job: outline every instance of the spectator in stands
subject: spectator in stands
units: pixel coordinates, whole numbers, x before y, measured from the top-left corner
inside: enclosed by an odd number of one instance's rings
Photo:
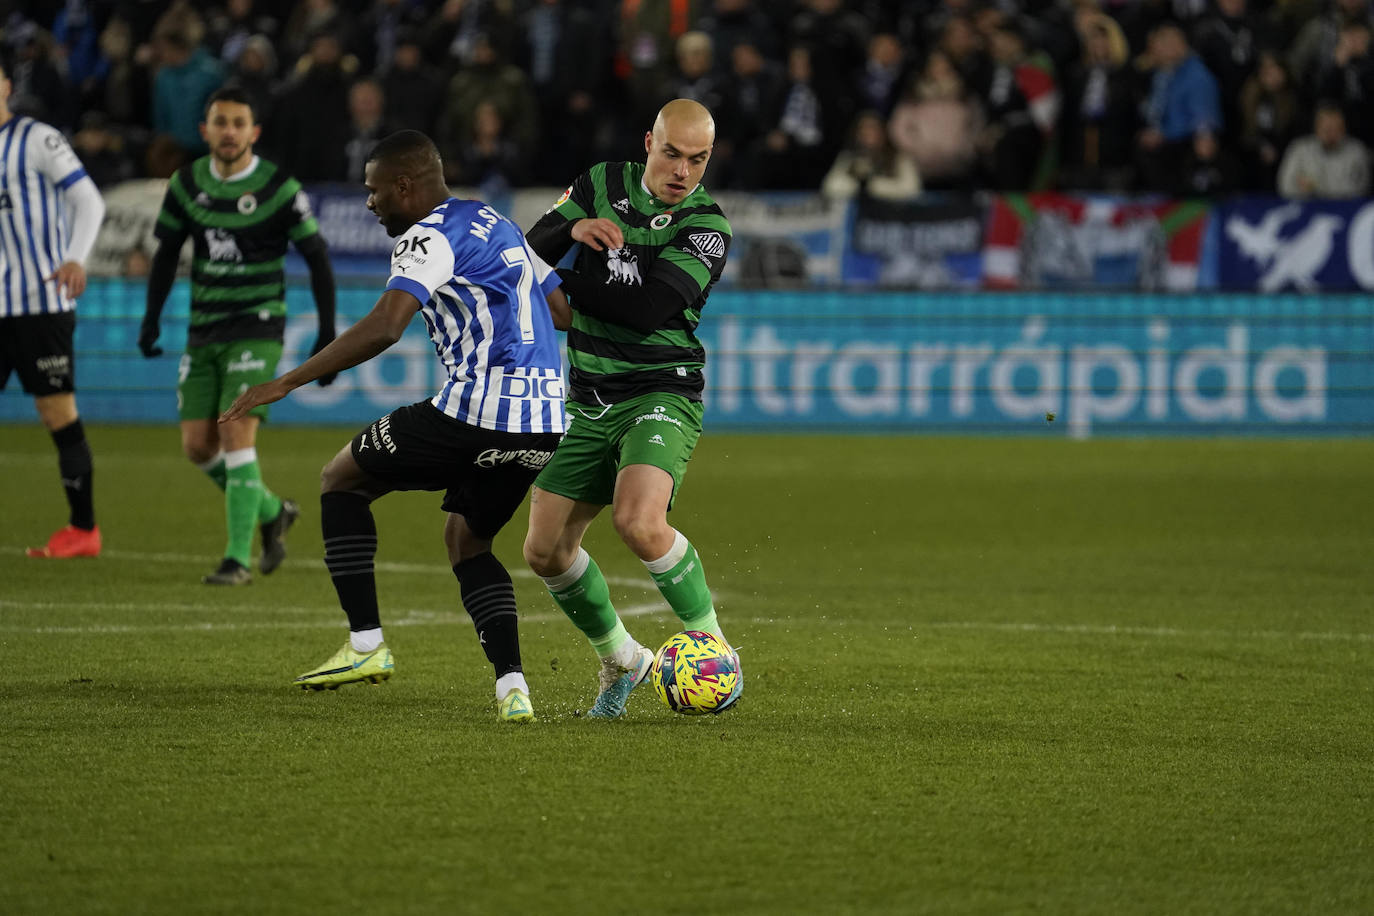
[[[719,110],[723,103],[722,85],[713,68],[713,49],[711,37],[703,31],[690,31],[679,37],[676,47],[676,64],[675,71],[660,90],[660,96],[665,99],[686,98],[698,102],[712,112]],[[721,147],[719,138],[712,154],[713,161],[720,155]]]
[[[87,172],[96,185],[103,188],[135,177],[137,166],[135,153],[118,127],[112,125],[102,112],[93,110],[83,114],[78,129],[72,139],[72,144]]]
[[[1173,186],[1182,164],[1197,134],[1220,135],[1222,119],[1216,81],[1189,45],[1181,25],[1166,21],[1151,32],[1147,52],[1147,62],[1152,70],[1149,94],[1145,107],[1145,128],[1137,138],[1137,161],[1147,189],[1164,189]]]
[[[461,147],[452,180],[454,184],[477,189],[478,199],[491,200],[504,196],[514,186],[524,183],[526,176],[526,152],[506,134],[499,110],[494,103],[483,101],[474,109],[471,140]]]
[[[348,26],[347,19],[335,0],[297,0],[283,30],[279,47],[286,62],[299,59],[311,53],[311,47],[316,36],[327,32],[334,35],[340,49],[340,58],[351,45],[350,38],[352,33]]]
[[[102,54],[109,64],[102,81],[92,96],[94,107],[104,112],[112,122],[132,131],[146,132],[151,116],[151,83],[148,68],[136,60],[133,34],[129,22],[120,16],[114,16],[109,20],[101,34],[100,45]],[[145,54],[151,57],[151,48],[145,47]]]
[[[1129,50],[1124,35],[1115,21],[1105,14],[1092,11],[1075,19],[1083,53],[1066,78],[1064,185],[1075,189],[1124,191],[1133,184],[1133,144],[1138,127],[1137,106],[1132,72],[1128,69]]]
[[[424,25],[423,5],[409,0],[373,0],[357,20],[352,50],[359,61],[359,73],[380,74],[389,70],[392,66],[397,47],[404,33]],[[430,129],[428,124],[422,130]]]
[[[1051,185],[1057,163],[1056,132],[1061,106],[1061,96],[1049,57],[1028,47],[1020,24],[1007,18],[996,26],[989,37],[995,69],[983,102],[988,121],[979,139],[984,173],[991,187],[1001,190],[1043,190]]]
[[[1370,117],[1374,100],[1374,57],[1371,53],[1371,27],[1367,21],[1348,22],[1342,29],[1332,56],[1320,69],[1316,86],[1317,98],[1342,104],[1351,135],[1368,145],[1374,142],[1374,120]]]
[[[1299,101],[1280,54],[1275,51],[1262,51],[1259,56],[1256,73],[1248,80],[1241,93],[1240,114],[1242,120],[1240,147],[1243,165],[1244,185],[1245,189],[1269,192],[1276,187],[1280,157],[1297,133]]]
[[[70,126],[75,115],[71,91],[56,60],[53,37],[45,30],[16,13],[10,17],[3,32],[4,41],[12,48],[11,67],[7,67],[11,88],[9,107],[14,114],[34,117],[61,129]]]
[[[671,74],[676,41],[700,18],[706,7],[706,0],[620,0],[620,45],[618,50],[617,71],[623,82],[627,94],[629,109],[624,120],[630,133],[642,133],[642,125],[652,122],[663,101],[659,96],[665,81]]]
[[[382,75],[381,84],[387,103],[386,108],[387,134],[406,129],[433,132],[442,99],[442,77],[438,69],[424,58],[422,41],[417,29],[402,29],[398,35],[391,66]]]
[[[1241,125],[1239,101],[1242,88],[1255,70],[1259,48],[1264,37],[1259,17],[1249,10],[1248,0],[1215,0],[1216,8],[1214,13],[1201,19],[1194,30],[1192,43],[1207,70],[1216,78],[1223,108],[1223,133],[1229,143],[1240,135]]]
[[[1323,65],[1334,58],[1343,28],[1348,24],[1356,22],[1370,23],[1369,0],[1331,0],[1329,8],[1322,16],[1308,21],[1302,27],[1289,49],[1289,71],[1301,94],[1308,98],[1315,97],[1317,82]]]
[[[732,51],[731,71],[725,82],[725,103],[715,115],[718,144],[721,136],[730,135],[736,152],[724,169],[712,159],[713,186],[748,189],[757,186],[765,136],[782,105],[787,83],[782,67],[764,57],[757,45],[749,41],[738,41]]]
[[[757,161],[758,173],[753,178],[754,186],[765,189],[815,189],[828,168],[826,126],[822,99],[813,88],[810,49],[799,44],[791,49],[788,56],[787,80],[782,93],[780,107],[769,120]]]
[[[752,45],[769,61],[781,58],[781,50],[776,29],[770,19],[753,0],[713,0],[709,11],[697,21],[695,28],[711,36],[714,52],[713,57],[718,75],[724,77],[730,72],[734,49],[738,44],[745,43]],[[719,175],[713,162],[713,185],[719,185]]]
[[[870,39],[867,55],[863,65],[856,77],[856,97],[863,108],[880,112],[885,118],[889,116],[913,76],[911,64],[897,35],[889,32],[879,32]]]
[[[533,180],[546,185],[566,181],[569,162],[583,168],[606,157],[597,149],[604,125],[612,120],[608,107],[597,102],[605,98],[610,74],[610,39],[597,15],[573,2],[562,0],[536,0],[520,19],[515,63],[528,75],[537,106],[541,137],[560,137],[560,143],[536,143],[533,152]]]
[[[267,35],[252,35],[242,43],[238,56],[234,61],[230,81],[243,89],[254,101],[254,108],[260,123],[271,123],[275,93],[277,64],[274,46]]]
[[[200,133],[200,125],[209,96],[225,82],[226,74],[221,64],[199,44],[204,27],[196,14],[187,7],[175,7],[160,19],[152,37],[159,64],[154,80],[154,93],[152,127],[155,134],[170,138],[192,159],[205,152],[206,147]]]
[[[978,154],[976,142],[982,127],[982,111],[965,87],[962,77],[943,50],[935,49],[928,55],[925,65],[906,96],[894,109],[890,127],[897,148],[913,160],[924,186],[931,189],[971,190]]]
[[[1314,133],[1294,140],[1286,150],[1279,169],[1278,192],[1288,198],[1346,199],[1363,196],[1370,191],[1370,151],[1362,142],[1347,135],[1343,111],[1339,104],[1326,102],[1319,104],[1314,119]]]
[[[877,198],[902,200],[913,198],[921,192],[921,183],[914,161],[896,149],[889,136],[887,124],[881,114],[875,111],[861,111],[854,119],[849,143],[841,151],[822,181],[821,190],[825,195],[835,197],[851,197],[862,194]]]
[[[506,63],[486,35],[478,35],[473,49],[471,63],[456,74],[449,83],[440,122],[439,143],[443,160],[452,180],[464,145],[472,140],[476,107],[485,101],[495,105],[508,138],[523,152],[531,150],[538,137],[537,106],[527,75],[516,66]]]
[[[382,86],[374,79],[367,77],[355,81],[348,91],[348,105],[351,133],[344,150],[347,161],[344,181],[361,184],[364,179],[364,167],[374,146],[387,132],[384,127],[385,98]]]
[[[207,15],[206,43],[209,49],[226,65],[233,66],[240,58],[250,39],[254,36],[263,36],[271,46],[281,33],[281,22],[265,3],[252,0],[227,0],[223,5],[212,8]],[[271,57],[275,60],[277,51],[273,45]]]
[[[109,63],[100,51],[99,40],[104,15],[86,0],[68,0],[57,13],[52,25],[53,59],[62,61],[63,82],[75,89],[77,106],[68,116],[76,118],[81,110],[88,107],[95,87],[104,79]]]
[[[1193,137],[1190,147],[1185,153],[1180,171],[1173,185],[1165,190],[1179,197],[1215,197],[1234,191],[1238,185],[1239,167],[1236,159],[1222,144],[1217,136],[1209,133],[1199,133]]]
[[[802,10],[792,19],[790,33],[792,45],[805,45],[809,50],[810,89],[817,96],[822,120],[823,163],[826,167],[839,150],[856,106],[852,90],[856,76],[864,67],[870,29],[860,13],[845,9],[844,0],[805,0]]]
[[[335,33],[326,30],[313,37],[306,55],[297,62],[295,76],[278,97],[271,126],[263,132],[263,145],[272,151],[281,168],[302,182],[323,181],[343,182],[350,178],[345,150],[350,134],[350,121],[348,100],[349,86],[357,61],[343,56],[341,41]]]
[[[968,16],[958,15],[947,18],[941,31],[936,48],[948,58],[960,75],[965,89],[975,97],[981,98],[991,83],[993,64],[986,50],[986,44]]]

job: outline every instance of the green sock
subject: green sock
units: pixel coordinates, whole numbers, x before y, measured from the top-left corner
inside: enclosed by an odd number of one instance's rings
[[[630,637],[611,604],[608,586],[598,566],[585,551],[580,549],[577,559],[569,570],[557,576],[543,578],[555,602],[586,637],[601,658],[612,657]]]
[[[259,505],[258,514],[258,523],[261,524],[275,520],[281,511],[282,504],[281,499],[260,483],[262,495]],[[197,465],[216,485],[221,491],[225,491],[227,484],[227,472],[224,452],[220,453],[204,464]]]
[[[234,559],[245,566],[250,566],[252,540],[258,520],[262,491],[259,465],[255,459],[246,463],[226,468],[226,517],[228,536],[225,557]]]
[[[673,546],[665,556],[653,561],[646,561],[645,565],[660,591],[682,623],[684,628],[708,632],[723,640],[700,559],[695,549],[679,531]]]

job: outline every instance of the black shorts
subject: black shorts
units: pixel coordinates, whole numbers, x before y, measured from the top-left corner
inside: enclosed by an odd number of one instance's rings
[[[75,312],[70,311],[61,313],[5,317],[0,318],[0,391],[6,386],[11,372],[17,372],[24,391],[35,397],[74,392],[74,346]]]
[[[446,491],[442,509],[463,516],[469,528],[481,538],[492,539],[516,511],[537,474],[550,459],[561,437],[559,433],[514,433],[482,429],[447,416],[426,400],[398,409],[369,425],[351,440],[351,454],[363,472],[396,490]]]

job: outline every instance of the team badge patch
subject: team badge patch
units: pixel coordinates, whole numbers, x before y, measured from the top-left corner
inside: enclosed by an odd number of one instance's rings
[[[573,190],[572,186],[569,186],[556,201],[552,207],[556,208],[569,200]]]
[[[257,209],[258,203],[254,195],[247,193],[240,196],[237,202],[237,208],[238,212],[244,215],[250,215]]]
[[[700,252],[708,257],[719,258],[725,254],[726,248],[723,236],[717,232],[712,231],[692,234],[688,235],[688,240]]]
[[[656,216],[650,221],[650,227],[654,230],[660,230],[668,226],[671,222],[673,217],[671,213],[664,213]]]

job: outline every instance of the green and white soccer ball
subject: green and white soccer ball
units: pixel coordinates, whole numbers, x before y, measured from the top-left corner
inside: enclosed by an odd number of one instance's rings
[[[716,714],[731,706],[736,696],[741,677],[737,658],[729,647],[710,633],[693,630],[673,634],[657,652],[649,675],[658,696],[669,709],[686,715]]]

